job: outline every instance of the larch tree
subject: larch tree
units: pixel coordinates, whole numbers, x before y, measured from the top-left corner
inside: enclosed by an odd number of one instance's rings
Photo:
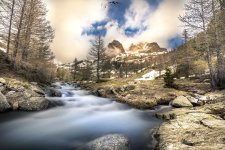
[[[71,72],[73,76],[73,80],[77,80],[80,69],[79,65],[82,63],[83,63],[83,61],[79,61],[77,60],[79,59],[75,58],[72,64],[71,71]]]
[[[45,4],[40,0],[29,0],[28,3],[24,19],[24,23],[23,28],[21,35],[22,35],[21,45],[21,49],[20,53],[22,61],[37,60],[46,61],[50,61],[54,59],[54,56],[50,48],[50,44],[51,44],[54,38],[54,31],[50,23],[46,18],[47,14],[47,10]]]
[[[89,56],[92,61],[93,59],[94,65],[95,63],[96,73],[96,82],[99,82],[100,80],[100,73],[102,65],[106,57],[105,50],[106,50],[104,46],[104,42],[101,36],[100,35],[98,36],[91,42],[92,46],[92,47],[89,52]]]
[[[35,6],[36,6],[38,1],[34,0],[30,0],[28,3],[27,11],[25,15],[26,15],[25,25],[24,38],[24,42],[22,46],[22,54],[21,59],[23,60],[27,60],[28,52],[31,40],[31,38],[32,30],[36,15],[37,15],[35,10]]]
[[[18,25],[17,30],[15,42],[15,46],[13,54],[14,57],[18,56],[17,55],[20,44],[20,36],[23,24],[24,16],[26,8],[27,2],[27,0],[23,0],[22,2],[22,6],[21,11],[19,14],[20,14],[19,17]]]

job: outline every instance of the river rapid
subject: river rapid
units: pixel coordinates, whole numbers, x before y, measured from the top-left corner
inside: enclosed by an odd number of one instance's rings
[[[162,120],[157,119],[154,115],[155,113],[170,108],[160,106],[153,110],[140,110],[132,108],[128,105],[119,103],[106,98],[102,98],[92,95],[88,92],[74,87],[70,85],[57,83],[58,89],[63,93],[61,97],[48,97],[46,94],[46,98],[53,102],[59,103],[59,102],[64,104],[44,111],[36,112],[11,112],[0,114],[0,149],[3,150],[74,150],[94,139],[108,134],[115,133],[123,134],[129,138],[131,150],[152,150],[154,146],[150,131],[161,124]]]

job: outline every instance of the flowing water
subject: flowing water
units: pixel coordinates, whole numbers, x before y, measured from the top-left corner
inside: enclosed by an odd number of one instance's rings
[[[123,134],[129,138],[130,144],[132,150],[139,150],[152,149],[152,139],[150,135],[150,130],[162,123],[162,121],[154,117],[154,113],[168,108],[160,108],[153,110],[138,110],[130,107],[125,104],[122,104],[105,98],[101,98],[91,95],[86,91],[81,90],[68,85],[60,85],[63,96],[59,98],[55,98],[47,97],[49,100],[59,102],[59,101],[64,103],[64,105],[52,108],[48,110],[39,112],[12,112],[0,114],[0,149],[3,150],[73,150],[90,141],[101,136],[112,133],[118,133]]]

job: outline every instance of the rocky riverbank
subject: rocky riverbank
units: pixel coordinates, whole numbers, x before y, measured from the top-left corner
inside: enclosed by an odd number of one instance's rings
[[[103,84],[85,84],[84,87],[90,90],[95,94],[99,96],[111,98],[117,101],[123,102],[140,109],[147,109],[152,108],[158,105],[166,105],[170,103],[173,108],[171,111],[156,114],[156,117],[166,120],[157,130],[154,135],[158,142],[157,149],[162,150],[178,150],[182,149],[199,150],[213,150],[224,149],[225,145],[225,91],[221,91],[211,92],[209,84],[186,80],[177,81],[177,89],[168,89],[163,87],[163,83],[160,79],[156,81],[146,82],[118,81],[120,84],[114,82]]]
[[[122,80],[114,81],[103,83],[89,83],[81,84],[81,87],[90,91],[94,94],[101,97],[111,98],[117,101],[128,104],[139,109],[151,109],[158,105],[167,105],[178,97],[183,96],[187,96],[188,98],[189,105],[193,106],[198,105],[203,105],[204,101],[209,99],[204,95],[210,91],[209,83],[200,83],[202,84],[192,82],[188,84],[186,84],[187,81],[178,81],[177,89],[168,88],[164,88],[163,85],[164,85],[163,80],[159,79],[154,81],[140,81]],[[176,106],[176,100],[173,105]],[[177,102],[183,102],[183,100],[179,101]]]
[[[155,136],[158,141],[158,149],[163,150],[178,150],[182,149],[189,150],[216,150],[221,149],[221,150],[225,148],[225,98],[221,98],[221,102],[217,102],[213,104],[207,104],[201,107],[185,108],[174,109],[168,112],[156,114],[157,117],[162,118],[168,120],[160,126]]]
[[[0,112],[10,111],[14,110],[14,111],[18,110],[25,111],[38,111],[42,110],[47,109],[49,105],[49,101],[45,98],[45,92],[36,84],[38,83],[30,82],[32,83],[24,82],[10,78],[0,78]]]
[[[187,106],[180,108],[175,108],[170,111],[156,114],[156,117],[167,121],[161,125],[156,132],[154,136],[158,140],[158,144],[157,149],[162,150],[178,150],[182,149],[189,150],[213,150],[224,149],[225,145],[225,91],[217,91],[215,92],[210,92],[205,95],[204,103],[201,103],[201,105],[193,105],[193,106],[183,102],[191,97],[178,97],[176,101],[181,101]],[[192,98],[192,102],[195,102],[196,100]]]

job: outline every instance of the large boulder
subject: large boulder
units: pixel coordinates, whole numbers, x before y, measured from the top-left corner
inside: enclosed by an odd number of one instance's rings
[[[13,110],[17,110],[34,111],[42,110],[47,108],[49,103],[49,101],[44,98],[45,94],[45,93],[40,87],[39,88],[35,82],[35,84],[31,84],[27,82],[22,82],[15,79],[9,79],[5,80],[2,78],[0,78],[0,91],[2,91],[5,95],[5,96],[1,94],[0,101],[1,99],[0,107],[2,107],[0,110],[3,111],[4,111],[10,108]]]
[[[171,105],[174,107],[180,108],[181,107],[192,107],[193,106],[189,100],[187,100],[189,99],[183,96],[180,96],[178,97],[172,101]]]
[[[13,91],[9,91],[6,95],[7,100],[9,104],[10,104],[13,110],[18,110],[19,104],[19,102],[26,100],[30,98],[31,98],[32,95],[26,92],[19,92]]]
[[[128,138],[122,135],[118,134],[110,134],[96,139],[95,140],[88,143],[85,149],[90,150],[129,150],[129,143]]]
[[[190,96],[186,96],[186,98],[190,101],[193,106],[201,106],[205,104],[205,100],[198,99],[194,97]]]
[[[21,92],[25,91],[25,87],[26,89],[29,85],[25,83],[17,81],[18,80],[11,80],[7,82],[7,89],[11,91]]]
[[[28,101],[32,98],[30,97],[44,97],[31,90],[26,90],[22,92],[10,91],[6,94],[7,100],[8,102],[11,106],[13,110],[18,110],[19,104],[20,102],[24,101]]]
[[[36,93],[43,96],[45,95],[45,93],[42,89],[37,86],[33,86],[33,84],[30,88],[30,90],[31,90]]]
[[[49,102],[49,101],[42,97],[32,97],[28,100],[26,100],[19,102],[19,110],[28,111],[38,111],[43,110],[48,108]]]
[[[103,89],[99,89],[96,91],[96,95],[100,97],[105,97],[106,95],[106,91]]]
[[[4,112],[10,109],[11,108],[8,102],[7,101],[5,96],[0,92],[0,112]]]
[[[165,114],[174,114],[175,118],[170,118],[173,119],[163,123],[159,128],[155,136],[158,141],[158,145],[157,149],[164,150],[215,150],[224,149],[225,145],[224,138],[225,140],[225,121],[220,116],[220,112],[224,110],[224,103],[214,104],[206,105],[199,107],[194,108],[196,109],[184,108],[174,109]]]
[[[53,88],[49,88],[48,92],[48,96],[53,97],[61,97],[62,96],[62,92],[61,94],[60,90]]]
[[[5,87],[1,82],[0,84],[0,92],[4,92],[6,88]]]
[[[6,80],[2,78],[0,78],[0,83],[4,85],[5,83],[6,85]]]

